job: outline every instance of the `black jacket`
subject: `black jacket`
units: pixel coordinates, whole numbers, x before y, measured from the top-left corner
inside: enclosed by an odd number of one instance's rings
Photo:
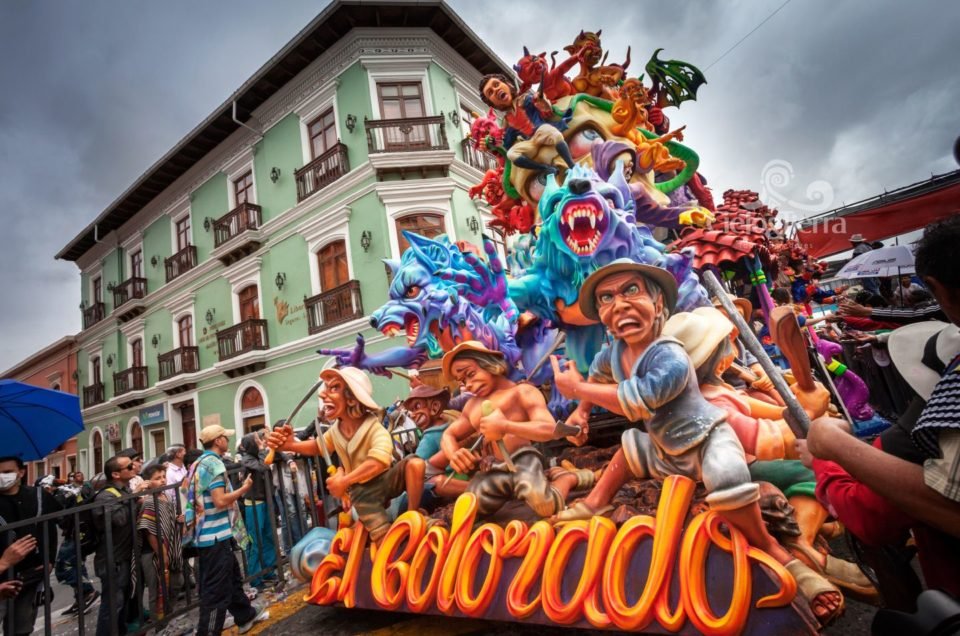
[[[240,446],[239,462],[243,469],[243,478],[249,473],[253,478],[253,484],[250,490],[245,494],[244,499],[262,501],[266,500],[267,494],[266,479],[270,479],[270,468],[264,463],[263,458],[255,439],[256,433],[251,433],[242,438]]]
[[[16,495],[0,495],[0,527],[0,554],[8,547],[7,533],[3,531],[3,525],[12,523],[61,510],[62,508],[54,496],[44,490],[29,486],[21,485]],[[15,569],[17,573],[42,567],[43,559],[41,551],[43,543],[43,524],[33,524],[15,530],[16,539],[32,534],[37,540],[37,549],[18,564]],[[47,526],[47,551],[48,563],[52,567],[55,562],[58,549],[58,529],[56,521],[48,521]],[[40,510],[38,510],[38,489],[40,496]]]
[[[125,485],[115,482],[108,482],[94,497],[94,502],[102,502],[110,506],[111,540],[112,545],[107,546],[105,531],[106,519],[105,506],[95,508],[92,512],[94,526],[101,535],[96,551],[95,566],[97,573],[106,572],[107,552],[112,547],[114,565],[128,568],[133,556],[137,512],[137,499],[133,498],[123,501],[116,501],[117,497],[115,490],[123,496],[131,493]]]

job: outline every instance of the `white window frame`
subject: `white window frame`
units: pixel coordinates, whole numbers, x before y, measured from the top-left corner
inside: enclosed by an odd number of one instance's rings
[[[147,353],[145,337],[145,319],[141,317],[121,325],[120,330],[126,340],[125,347],[127,366],[128,369],[132,364],[132,342],[138,338],[142,341],[143,361],[144,366],[148,366],[146,357]]]
[[[272,421],[270,417],[269,399],[266,391],[262,385],[253,379],[247,379],[240,384],[236,391],[234,399],[234,420],[237,431],[237,440],[247,433],[244,427],[242,412],[242,397],[244,392],[249,388],[254,388],[259,391],[263,400],[265,425],[269,430],[272,426]]]
[[[187,293],[170,300],[164,307],[170,312],[171,318],[172,344],[171,348],[166,351],[170,351],[181,347],[180,340],[178,321],[188,314],[192,319],[193,339],[194,345],[198,343],[196,331],[197,325],[195,310],[195,294],[191,293]]]
[[[380,182],[376,187],[379,197],[385,208],[387,219],[391,258],[400,259],[399,238],[396,223],[398,219],[420,212],[439,214],[443,217],[446,236],[454,243],[457,239],[453,213],[452,197],[455,187],[452,181],[444,180],[444,183],[423,185],[423,182]]]
[[[356,279],[353,263],[352,250],[349,233],[349,221],[351,213],[351,207],[343,206],[325,214],[315,217],[299,227],[298,232],[306,241],[309,260],[308,264],[310,273],[311,297],[321,293],[319,265],[317,258],[319,251],[328,245],[341,239],[345,242],[348,265],[348,276],[351,281]]]
[[[91,382],[94,376],[93,370],[94,366],[93,361],[96,357],[100,362],[100,372],[101,380],[106,386],[106,380],[104,376],[105,361],[102,353],[103,343],[99,342],[87,350],[87,379]],[[83,387],[93,385],[88,383]]]
[[[89,466],[90,480],[93,481],[93,478],[103,469],[99,470],[93,465],[95,456],[92,441],[96,433],[99,433],[102,446],[102,458],[104,465],[109,458],[110,442],[106,436],[106,432],[99,426],[92,427],[88,437],[89,459]]]
[[[138,231],[126,239],[120,246],[123,251],[125,272],[120,273],[122,280],[125,281],[133,277],[132,254],[139,250],[141,254],[143,269],[143,276],[146,277],[146,270],[147,262],[143,254],[143,242],[142,233]]]
[[[294,108],[293,111],[299,118],[303,164],[305,165],[313,160],[309,131],[309,124],[325,111],[332,107],[334,116],[338,142],[340,138],[340,121],[338,105],[336,98],[336,92],[340,82],[339,78],[335,78],[325,84],[313,95]]]
[[[396,82],[409,82],[420,81],[424,103],[424,116],[433,116],[433,103],[428,71],[432,58],[428,55],[415,55],[413,56],[383,57],[360,57],[361,65],[366,69],[371,102],[371,111],[375,120],[382,119],[377,89],[377,83]]]
[[[265,307],[263,300],[263,286],[261,282],[262,257],[250,258],[248,257],[240,262],[239,266],[226,273],[226,277],[231,287],[231,298],[233,317],[232,326],[240,323],[240,313],[239,292],[243,289],[252,284],[256,285],[261,316],[264,317]]]
[[[138,416],[132,416],[128,421],[122,436],[124,441],[124,448],[132,448],[132,428],[134,423],[140,426],[141,432],[141,441],[143,441],[144,427],[140,423]],[[145,454],[144,455],[144,459],[146,459]]]
[[[171,249],[171,255],[177,253],[177,222],[181,221],[184,217],[190,217],[189,237],[189,245],[195,245],[194,238],[194,220],[192,217],[191,200],[190,196],[184,196],[177,200],[171,207],[167,213],[170,219]]]
[[[254,148],[251,146],[237,155],[223,168],[222,172],[227,176],[228,184],[228,211],[232,211],[237,207],[237,203],[235,189],[235,181],[244,175],[245,173],[250,172],[252,181],[252,194],[248,201],[258,205],[256,172],[254,169]]]
[[[166,402],[166,409],[169,435],[168,447],[177,444],[184,444],[182,424],[182,418],[180,414],[180,409],[174,407],[188,401],[192,401],[195,414],[195,421],[197,424],[197,432],[198,436],[202,428],[199,404],[199,392],[195,391],[190,393],[179,394]],[[197,439],[198,446],[202,448]]]

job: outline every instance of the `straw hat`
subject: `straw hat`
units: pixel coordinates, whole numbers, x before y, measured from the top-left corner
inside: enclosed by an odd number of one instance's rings
[[[585,317],[595,320],[599,320],[594,291],[601,281],[611,275],[623,272],[636,272],[651,279],[661,288],[664,298],[664,305],[668,313],[672,313],[676,305],[678,294],[678,288],[675,278],[666,270],[660,267],[638,263],[628,258],[622,258],[613,261],[593,272],[584,282],[579,295],[579,307]]]
[[[695,368],[700,367],[724,340],[728,338],[733,331],[734,327],[730,320],[721,312],[717,309],[712,307],[699,307],[692,312],[685,312],[674,315],[665,324],[662,335],[672,337],[681,341]]]
[[[745,321],[749,323],[753,313],[753,308],[752,304],[748,299],[736,296],[733,294],[728,293],[727,296],[737,309]],[[713,302],[714,307],[721,309],[722,308],[718,299],[714,299]]]
[[[957,326],[939,321],[926,321],[898,328],[891,333],[888,343],[889,354],[896,368],[914,391],[924,400],[928,400],[945,367],[956,355],[960,354],[960,330]]]
[[[382,408],[374,399],[372,395],[372,383],[367,374],[357,368],[348,366],[337,369],[329,369],[325,370],[320,373],[320,379],[326,381],[335,377],[339,378],[348,386],[355,397],[361,404],[373,410],[379,410]]]
[[[458,344],[443,356],[441,364],[443,375],[447,378],[452,379],[450,369],[456,357],[462,353],[468,351],[489,354],[497,357],[504,358],[503,352],[489,349],[480,342],[475,340],[467,340]]]

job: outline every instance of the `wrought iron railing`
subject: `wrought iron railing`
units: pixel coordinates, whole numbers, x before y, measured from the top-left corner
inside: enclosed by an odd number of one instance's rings
[[[170,282],[193,268],[197,265],[197,250],[195,245],[188,245],[173,255],[164,259],[166,274],[166,282]]]
[[[464,162],[473,167],[483,172],[496,169],[498,165],[496,157],[488,152],[475,148],[472,140],[468,138],[461,141],[461,150]]]
[[[114,395],[119,396],[128,393],[132,391],[145,390],[148,385],[147,366],[135,366],[114,374]]]
[[[195,346],[189,346],[187,347],[181,347],[158,355],[159,377],[161,381],[171,378],[180,374],[193,373],[199,371],[199,348]]]
[[[437,116],[400,119],[364,120],[369,153],[425,151],[426,150],[449,150],[443,115]]]
[[[147,294],[147,279],[142,277],[132,277],[113,287],[114,305],[115,310],[131,299],[143,299]]]
[[[105,310],[105,306],[103,302],[96,302],[83,309],[83,328],[86,329],[90,327],[104,319],[106,314]]]
[[[214,222],[214,229],[215,247],[219,247],[247,230],[255,230],[260,228],[262,211],[260,206],[250,203],[242,203],[219,219]]]
[[[301,168],[294,172],[297,188],[298,201],[301,201],[324,188],[338,179],[349,171],[349,165],[347,148],[343,143],[338,143],[330,149]]]
[[[304,303],[308,319],[308,330],[310,334],[317,333],[338,324],[363,316],[362,302],[359,281],[352,280],[335,288],[305,299]]]
[[[84,407],[88,408],[95,405],[103,403],[105,400],[105,386],[103,382],[99,382],[83,388],[83,398]]]
[[[221,362],[251,351],[260,350],[265,350],[269,348],[267,329],[267,321],[263,319],[248,319],[236,325],[217,332],[218,350],[219,358]]]

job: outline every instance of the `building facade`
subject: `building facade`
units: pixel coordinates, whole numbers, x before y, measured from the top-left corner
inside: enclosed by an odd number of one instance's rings
[[[37,352],[3,373],[1,379],[12,379],[32,385],[78,395],[78,340],[76,336],[66,336]],[[28,463],[27,480],[32,484],[38,477],[51,474],[60,479],[65,479],[68,474],[78,469],[87,470],[78,453],[77,436],[65,442],[51,453],[42,461]]]
[[[58,254],[80,268],[83,328],[78,337],[79,382],[86,430],[78,439],[80,466],[95,474],[116,450],[134,445],[151,459],[173,442],[196,447],[198,430],[215,422],[244,434],[287,416],[331,358],[317,355],[317,348],[352,347],[361,332],[370,351],[401,344],[369,328],[369,315],[387,299],[388,276],[381,259],[398,258],[405,246],[402,230],[478,243],[487,215],[466,193],[493,161],[465,144],[471,113],[486,111],[475,95],[482,74],[509,71],[442,2],[387,2],[380,5],[335,2]],[[375,377],[376,396],[386,405],[406,393],[405,382]],[[303,426],[316,414],[312,401],[294,424]]]

